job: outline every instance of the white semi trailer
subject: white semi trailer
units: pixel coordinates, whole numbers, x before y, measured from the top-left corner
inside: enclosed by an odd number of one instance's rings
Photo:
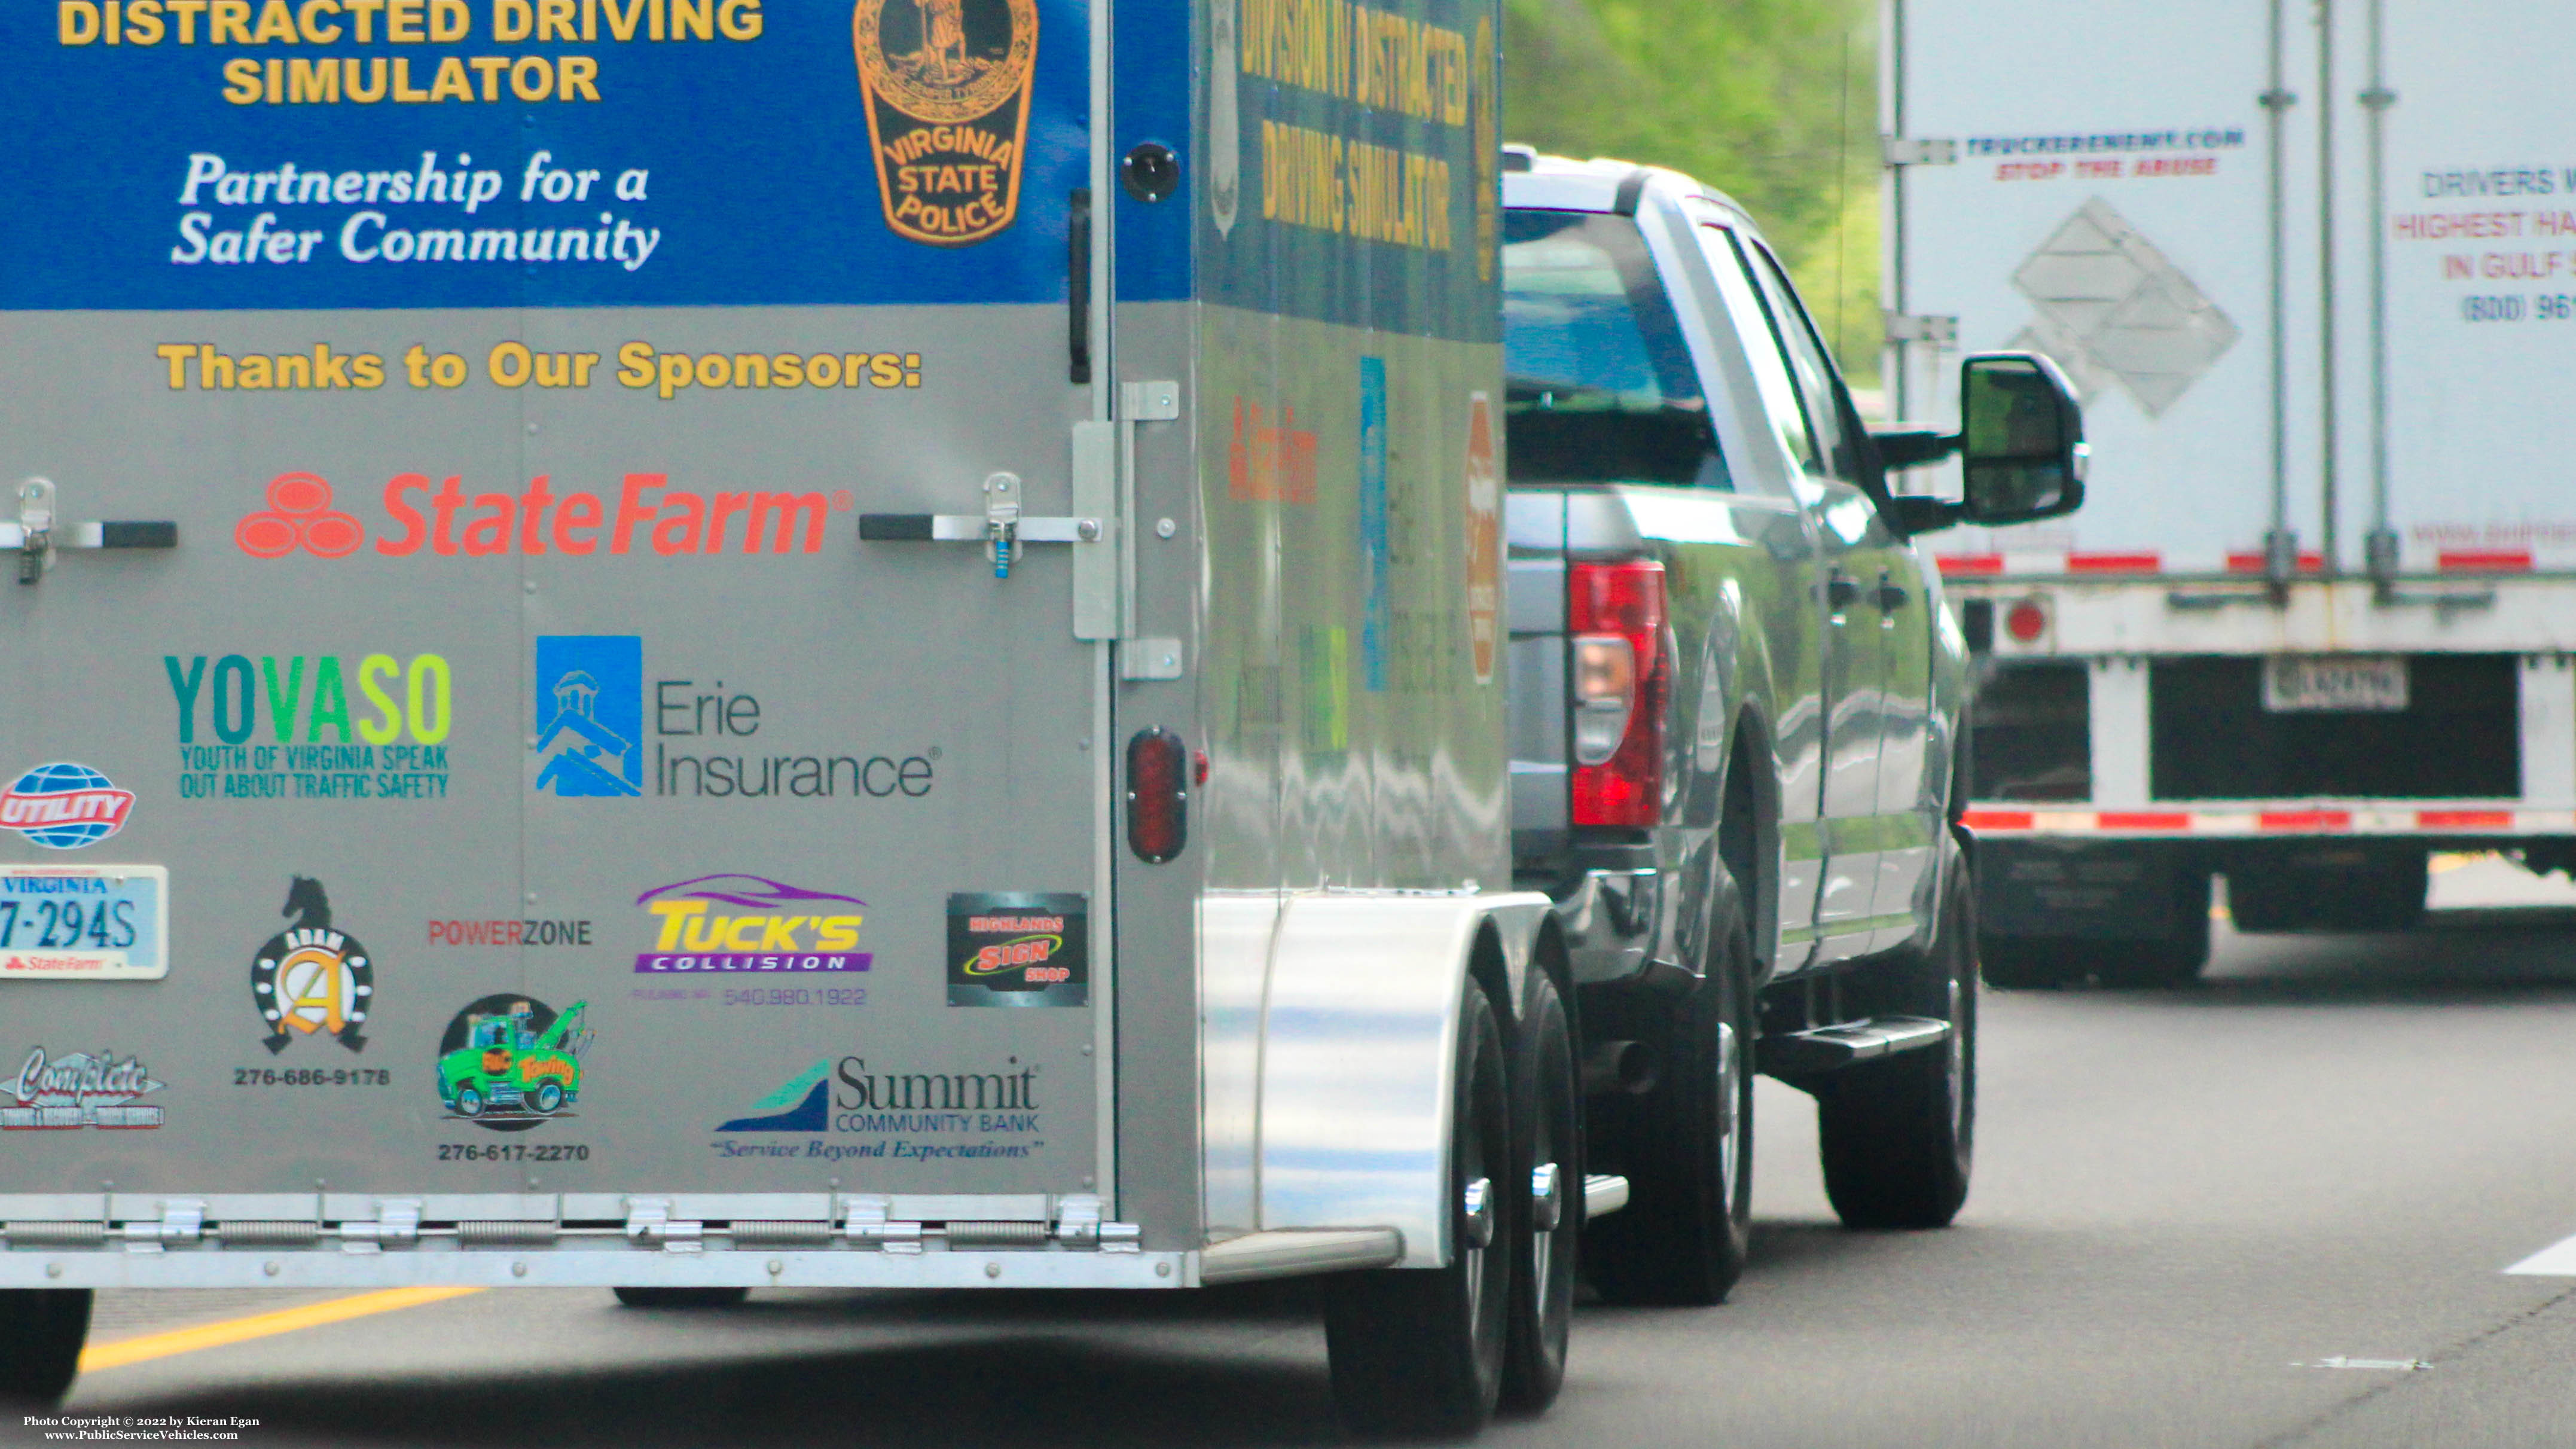
[[[2576,417],[2559,396],[2576,360],[2576,71],[2563,8],[2538,0],[2389,7],[2375,1],[2106,0],[2076,9],[2032,0],[1885,0],[1882,87],[1890,403],[1897,417],[1947,417],[1952,353],[2014,346],[2049,353],[2085,393],[2096,504],[2080,516],[1989,536],[1939,558],[1973,643],[1991,656],[1974,738],[1985,970],[1997,985],[2037,985],[2087,974],[2140,983],[2188,980],[2206,956],[2211,876],[2223,875],[2239,929],[2403,928],[2421,912],[2430,851],[2501,848],[2542,869],[2576,860]]]

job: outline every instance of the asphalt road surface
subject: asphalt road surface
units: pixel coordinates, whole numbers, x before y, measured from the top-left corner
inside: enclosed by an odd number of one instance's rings
[[[1566,1396],[1547,1418],[1498,1423],[1492,1446],[2495,1446],[2576,1444],[2576,1279],[2502,1271],[2576,1234],[2576,892],[2482,860],[2436,877],[2438,917],[2414,937],[2236,937],[2225,931],[2205,986],[2179,994],[2078,991],[1988,994],[1976,1190],[1955,1228],[1923,1234],[1849,1234],[1836,1227],[1820,1189],[1808,1099],[1766,1081],[1759,1104],[1756,1262],[1730,1304],[1710,1310],[1584,1309]],[[804,1446],[1298,1445],[1335,1443],[1321,1332],[1308,1293],[1295,1286],[1199,1296],[774,1292],[719,1313],[620,1310],[602,1293],[488,1291],[95,1371],[76,1389],[72,1412],[256,1417],[245,1445]],[[105,1294],[94,1345],[314,1303],[332,1294]]]

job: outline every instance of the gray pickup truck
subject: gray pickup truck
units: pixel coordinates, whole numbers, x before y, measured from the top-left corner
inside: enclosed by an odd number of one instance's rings
[[[1514,148],[1504,175],[1513,844],[1517,882],[1556,899],[1577,980],[1591,1169],[1627,1175],[1632,1205],[1585,1239],[1595,1283],[1614,1302],[1717,1302],[1742,1271],[1749,1218],[1753,1074],[1764,1071],[1815,1095],[1828,1193],[1847,1225],[1918,1228],[1948,1223],[1968,1189],[1974,1109],[1975,958],[1970,843],[1955,823],[1964,792],[1968,650],[1914,537],[1955,523],[2002,524],[2061,514],[2082,502],[2081,418],[2064,379],[2043,358],[1993,353],[1964,361],[1961,431],[1867,432],[1781,265],[1739,206],[1686,176],[1624,163],[1567,161]],[[1886,472],[1959,455],[1961,499],[1891,493]]]

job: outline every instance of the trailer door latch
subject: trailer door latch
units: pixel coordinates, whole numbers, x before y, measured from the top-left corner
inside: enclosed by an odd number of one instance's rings
[[[32,586],[53,566],[58,549],[175,549],[178,529],[174,521],[83,522],[57,529],[56,484],[42,478],[28,478],[16,487],[16,522],[0,522],[0,550],[15,550],[19,555],[18,583]]]
[[[863,514],[859,517],[860,540],[872,542],[932,541],[982,542],[997,580],[1007,580],[1023,546],[1030,543],[1085,543],[1101,541],[1106,531],[1099,517],[1029,517],[1022,514],[1020,477],[1010,472],[995,472],[983,481],[984,512],[979,515]]]

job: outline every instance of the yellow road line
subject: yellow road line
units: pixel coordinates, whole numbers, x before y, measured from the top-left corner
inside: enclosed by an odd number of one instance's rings
[[[242,1342],[371,1315],[418,1306],[483,1291],[476,1286],[429,1286],[393,1289],[347,1296],[293,1308],[89,1346],[81,1355],[78,1368],[85,1373]]]

